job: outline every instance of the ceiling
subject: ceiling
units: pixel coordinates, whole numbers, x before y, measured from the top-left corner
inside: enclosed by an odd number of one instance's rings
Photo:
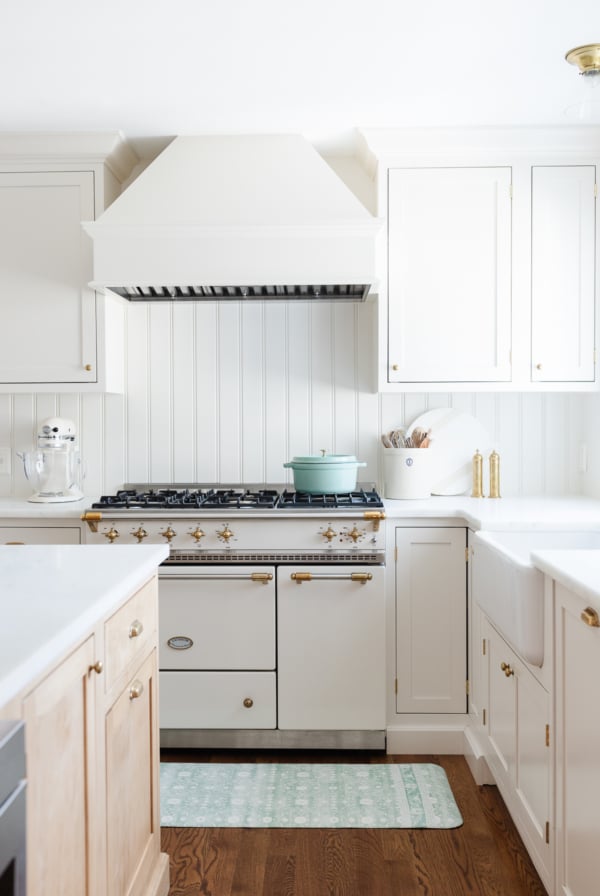
[[[277,0],[56,0],[4,0],[0,6],[0,125],[3,131],[122,131],[142,157],[152,157],[176,134],[250,132],[303,132],[322,152],[351,152],[355,127],[569,124],[563,110],[576,100],[582,85],[577,70],[563,60],[567,49],[600,40],[600,5],[597,0],[430,0],[303,0],[294,4]]]

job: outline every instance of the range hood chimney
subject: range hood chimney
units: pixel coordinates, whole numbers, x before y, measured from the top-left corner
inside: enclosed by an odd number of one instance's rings
[[[83,224],[93,241],[93,287],[119,294],[129,301],[266,300],[310,299],[353,301],[364,300],[375,281],[375,238],[382,222],[371,215],[307,140],[299,135],[178,136],[96,221]]]

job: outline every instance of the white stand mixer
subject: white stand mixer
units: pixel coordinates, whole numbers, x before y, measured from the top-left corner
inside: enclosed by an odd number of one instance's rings
[[[25,475],[37,490],[27,501],[39,503],[53,503],[79,501],[83,496],[80,486],[83,477],[79,450],[75,446],[75,425],[73,421],[58,416],[42,420],[38,437],[38,449],[17,454],[23,459]]]

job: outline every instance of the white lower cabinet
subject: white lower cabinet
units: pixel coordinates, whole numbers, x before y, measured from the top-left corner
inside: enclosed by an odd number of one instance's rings
[[[467,598],[466,529],[446,527],[398,527],[396,533],[396,713],[465,713],[467,709]]]
[[[381,730],[385,728],[385,646],[384,567],[335,567],[303,566],[300,574],[294,567],[279,567],[277,576],[278,638],[278,716],[280,729],[311,730]]]
[[[546,887],[552,892],[554,853],[552,830],[552,786],[553,752],[551,748],[551,704],[550,695],[524,662],[512,650],[484,616],[481,624],[482,652],[486,659],[487,701],[483,696],[482,717],[483,727],[487,735],[486,759],[490,769],[529,852]]]
[[[556,787],[557,895],[562,896],[594,896],[600,891],[600,702],[598,698],[598,684],[600,680],[600,628],[597,617],[584,600],[555,582],[556,716],[557,742]]]
[[[17,524],[8,526],[0,526],[0,544],[36,544],[40,545],[61,544],[79,544],[81,540],[81,532],[78,526],[71,527],[22,525]]]

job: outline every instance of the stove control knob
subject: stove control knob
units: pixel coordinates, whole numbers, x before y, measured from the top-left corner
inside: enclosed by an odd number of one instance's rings
[[[223,529],[220,531],[217,530],[217,534],[219,538],[229,544],[229,540],[233,537],[234,533],[229,527],[228,523],[226,523]]]
[[[132,535],[137,538],[138,543],[141,543],[145,537],[149,537],[147,532],[141,524],[137,530],[132,531]]]
[[[119,532],[112,525],[109,531],[103,533],[106,538],[108,539],[111,544],[115,541],[115,539],[119,537]]]
[[[329,525],[327,529],[321,534],[328,540],[326,541],[331,542],[332,540],[338,533],[334,531],[331,527],[331,525]]]
[[[206,536],[204,532],[198,525],[194,530],[189,533],[191,537],[195,540],[196,544],[199,544],[202,537]]]
[[[170,543],[173,538],[177,533],[172,529],[169,523],[165,531],[158,533],[161,535]]]
[[[346,533],[349,538],[355,543],[362,537],[363,537],[364,533],[357,529],[356,524],[351,531]]]

